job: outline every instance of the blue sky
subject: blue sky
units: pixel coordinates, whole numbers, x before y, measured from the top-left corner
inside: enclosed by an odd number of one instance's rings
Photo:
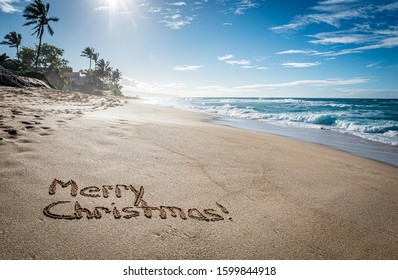
[[[171,94],[183,96],[236,96],[293,97],[363,97],[398,98],[398,1],[387,0],[379,1],[349,0],[290,1],[276,0],[215,0],[179,1],[139,0],[43,0],[50,5],[50,16],[60,17],[60,21],[52,24],[55,33],[53,37],[45,33],[43,41],[64,48],[66,58],[75,71],[88,68],[89,60],[79,56],[85,47],[94,47],[103,59],[111,61],[111,66],[120,69],[124,77],[123,83],[125,93],[134,95],[157,94]],[[22,16],[23,8],[31,1],[19,0],[0,0],[0,37],[14,30],[23,36],[22,46],[33,46],[38,40],[31,35],[31,27],[22,26],[25,20]],[[0,44],[0,53],[6,53],[11,57],[15,57],[15,50]]]

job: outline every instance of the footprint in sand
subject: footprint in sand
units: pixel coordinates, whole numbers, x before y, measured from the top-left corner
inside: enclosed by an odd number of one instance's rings
[[[17,141],[17,142],[22,144],[29,143],[33,143],[35,142],[29,139],[20,139],[18,140]]]
[[[6,132],[10,135],[14,136],[18,134],[17,130],[13,129],[8,129],[4,130]]]
[[[7,132],[7,129],[11,129],[12,127],[12,126],[1,124],[0,123],[0,128],[3,128],[5,130],[2,130]]]
[[[24,113],[21,111],[15,110],[11,110],[12,114],[15,115],[21,115]]]

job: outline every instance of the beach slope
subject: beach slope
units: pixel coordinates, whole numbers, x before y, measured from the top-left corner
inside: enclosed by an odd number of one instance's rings
[[[139,100],[127,100],[35,89],[19,90],[4,88],[0,90],[1,101],[0,184],[0,259],[398,259],[398,169],[394,167],[318,145],[267,134],[252,132],[206,123],[209,117],[198,114],[146,105]]]

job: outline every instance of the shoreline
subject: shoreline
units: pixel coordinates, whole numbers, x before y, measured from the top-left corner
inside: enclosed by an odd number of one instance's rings
[[[246,119],[227,116],[220,114],[201,112],[173,105],[169,106],[163,106],[152,102],[151,99],[143,99],[144,103],[165,108],[171,108],[194,113],[202,114],[211,118],[208,122],[211,123],[241,129],[248,131],[254,131],[262,133],[277,135],[324,146],[348,153],[354,155],[373,160],[390,165],[394,167],[398,167],[398,146],[374,141],[348,133],[343,133],[326,129],[316,129],[303,127],[285,126],[274,124],[252,119]],[[314,98],[306,98],[311,101]],[[287,99],[285,98],[274,98],[277,99]],[[329,100],[329,98],[324,98],[324,100]]]
[[[0,179],[0,244],[2,248],[0,259],[341,259],[398,259],[398,218],[393,214],[398,212],[398,176],[395,167],[319,145],[275,135],[256,132],[207,123],[211,118],[205,115],[143,104],[140,100],[114,101],[66,93],[50,95],[36,91],[26,95],[8,93],[1,123],[17,130],[16,135],[6,135],[0,146],[0,164],[2,172]],[[44,213],[46,209],[50,211],[50,216]],[[54,179],[61,181],[53,185]]]
[[[228,126],[246,130],[272,134],[281,136],[310,143],[321,145],[325,147],[331,148],[354,155],[373,160],[395,167],[398,167],[398,146],[390,145],[372,141],[354,135],[344,134],[338,132],[327,130],[318,130],[306,128],[284,127],[252,120],[237,119],[223,116],[217,116],[209,122],[212,123]]]

